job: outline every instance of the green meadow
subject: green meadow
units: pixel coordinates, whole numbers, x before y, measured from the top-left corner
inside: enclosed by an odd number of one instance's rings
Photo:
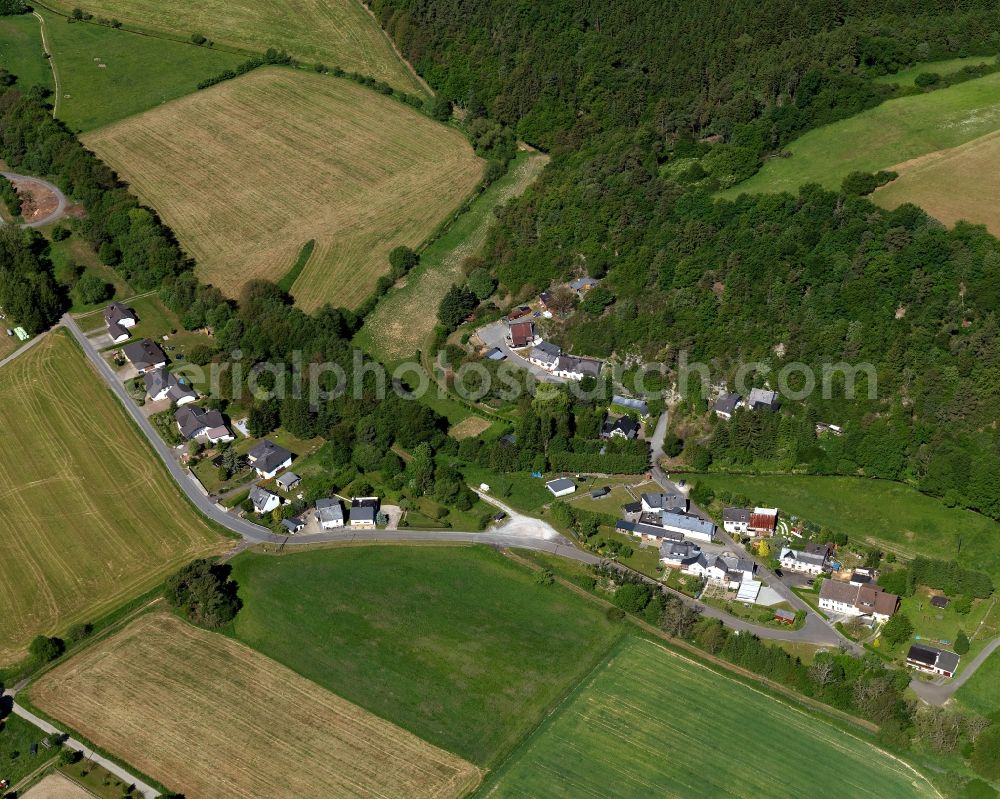
[[[52,74],[48,61],[45,57],[41,40],[39,20],[29,13],[16,16],[0,17],[0,66],[18,77],[18,87],[25,88],[38,84],[51,90],[53,85]]]
[[[969,56],[930,62],[921,62],[912,67],[893,74],[884,75],[875,79],[875,83],[892,84],[897,84],[901,86],[914,86],[916,77],[921,74],[928,73],[934,73],[944,77],[951,75],[967,67],[979,66],[996,62],[996,56]]]

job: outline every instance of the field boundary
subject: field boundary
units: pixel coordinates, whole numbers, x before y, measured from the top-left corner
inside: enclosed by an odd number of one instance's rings
[[[42,46],[45,53],[53,76],[54,86],[54,98],[52,115],[55,119],[58,113],[61,96],[61,86],[54,54],[49,44],[46,32],[46,26],[44,18],[36,11],[32,9],[32,15],[39,21]]]

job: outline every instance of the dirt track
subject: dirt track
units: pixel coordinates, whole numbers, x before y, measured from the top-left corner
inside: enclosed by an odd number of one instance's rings
[[[22,227],[37,228],[58,220],[66,214],[68,203],[66,197],[58,187],[47,181],[34,177],[8,172],[0,172],[1,175],[11,181],[20,194],[25,191],[37,192],[42,196],[38,201],[38,215],[20,225]]]

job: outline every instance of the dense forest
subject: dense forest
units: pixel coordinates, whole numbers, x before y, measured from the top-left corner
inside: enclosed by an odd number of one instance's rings
[[[805,187],[799,195],[744,197],[734,202],[714,200],[710,191],[748,176],[799,133],[877,104],[896,90],[872,79],[918,61],[1000,51],[1000,13],[993,2],[874,2],[654,3],[649,1],[512,3],[495,0],[376,0],[373,7],[385,27],[432,86],[472,116],[487,116],[555,156],[535,188],[507,207],[492,235],[485,260],[499,283],[519,301],[561,279],[585,273],[603,279],[601,302],[584,304],[572,317],[563,343],[580,354],[676,364],[679,354],[711,364],[719,383],[731,382],[737,363],[759,360],[776,370],[786,363],[871,362],[878,373],[877,400],[869,401],[862,385],[858,401],[785,402],[780,418],[720,424],[685,452],[690,464],[856,474],[907,480],[932,493],[1000,518],[1000,483],[995,470],[1000,444],[992,423],[999,413],[996,338],[1000,245],[980,229],[963,226],[950,233],[913,206],[886,213],[856,196]],[[842,424],[847,434],[816,440],[814,420]],[[692,402],[684,409],[705,414],[705,402]]]

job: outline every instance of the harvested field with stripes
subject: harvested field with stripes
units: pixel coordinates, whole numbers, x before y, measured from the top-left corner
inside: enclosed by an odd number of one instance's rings
[[[940,797],[930,783],[906,764],[863,740],[799,709],[710,670],[646,640],[632,638],[597,670],[552,718],[535,733],[482,794],[487,797],[538,797],[575,799],[582,796],[647,797],[802,797],[836,786],[836,793],[860,799],[907,799]]]
[[[388,253],[397,245],[417,246],[471,193],[482,177],[484,165],[461,134],[400,103],[346,80],[283,68],[263,68],[84,136],[84,142],[131,183],[133,190],[163,216],[187,251],[197,259],[199,277],[235,297],[245,282],[260,277],[277,283],[294,267],[303,245],[314,238],[316,247],[290,289],[301,307],[310,311],[327,303],[354,308],[370,295],[379,277],[389,272]]]
[[[193,627],[169,613],[149,613],[114,636],[94,646],[50,672],[31,688],[31,701],[101,746],[191,799],[219,797],[371,797],[447,798],[465,795],[481,777],[478,768],[355,706],[234,640]]]
[[[229,543],[196,515],[125,413],[66,332],[59,329],[0,371],[0,427],[4,432],[4,445],[0,450],[0,494],[5,512],[0,517],[0,563],[17,565],[0,571],[0,664],[16,661],[35,634],[62,634],[71,623],[90,620],[150,588],[186,561],[227,548]]]

